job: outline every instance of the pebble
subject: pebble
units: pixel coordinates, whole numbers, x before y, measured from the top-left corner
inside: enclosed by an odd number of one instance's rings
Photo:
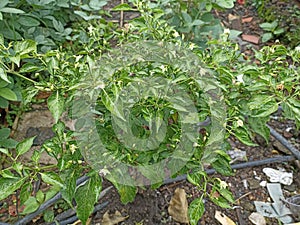
[[[290,151],[277,140],[276,139],[273,143],[273,147],[277,150],[286,154],[290,155],[291,153]]]
[[[242,207],[243,205],[244,210],[251,211],[255,211],[255,209],[254,205],[250,202],[243,202]]]
[[[285,138],[289,138],[293,137],[293,134],[287,131],[285,131],[284,130],[283,135]]]
[[[249,180],[248,178],[249,188],[250,190],[254,190],[260,188],[260,181],[252,178],[250,178]]]
[[[297,186],[294,184],[290,184],[292,185],[285,185],[284,184],[283,189],[288,191],[291,192],[295,192],[297,190]]]

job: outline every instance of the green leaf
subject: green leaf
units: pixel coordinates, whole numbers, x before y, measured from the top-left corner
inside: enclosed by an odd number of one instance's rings
[[[1,0],[0,3],[0,9],[6,6],[9,2],[9,0]]]
[[[13,101],[17,101],[17,96],[11,89],[7,88],[0,88],[0,96],[8,100]]]
[[[202,197],[201,198],[197,198],[192,201],[189,206],[188,210],[188,214],[190,222],[191,225],[197,225],[199,220],[203,216],[205,209]]]
[[[266,143],[270,142],[269,141],[270,135],[270,130],[266,125],[266,124],[269,119],[269,117],[261,118],[263,117],[258,118],[248,117],[248,123],[253,130],[255,132],[260,135],[265,139]]]
[[[36,198],[37,202],[41,204],[42,203],[43,203],[45,199],[45,194],[41,191],[43,190],[39,190],[36,194]]]
[[[206,175],[205,171],[198,171],[196,172],[191,174],[187,174],[187,180],[192,184],[196,186],[200,186],[203,182],[203,180],[206,176]]]
[[[230,166],[229,161],[224,157],[218,154],[216,158],[218,159],[213,162],[212,163],[212,167],[219,173],[223,175],[228,176],[232,175],[232,170]]]
[[[234,7],[234,4],[235,0],[216,0],[215,3],[219,6],[223,8],[225,8],[229,9]]]
[[[39,160],[41,156],[41,151],[37,150],[34,150],[33,155],[32,153],[31,159],[33,162],[38,163]]]
[[[181,13],[183,18],[187,25],[191,25],[192,21],[192,20],[191,16],[187,13],[185,12],[183,12]]]
[[[47,201],[56,195],[60,190],[61,189],[60,186],[53,186],[46,192],[45,197],[45,201]]]
[[[231,208],[231,206],[227,200],[221,196],[217,197],[214,197],[210,196],[210,200],[217,205],[223,208]],[[214,193],[213,191],[212,196]]]
[[[273,23],[268,23],[268,22],[260,24],[259,26],[263,29],[267,31],[272,31],[278,26],[278,22],[276,21],[271,22]]]
[[[219,188],[218,191],[228,202],[233,203],[235,202],[233,201],[235,201],[233,196],[232,193],[233,192],[231,192],[226,188]]]
[[[72,201],[74,197],[76,188],[76,179],[78,178],[79,172],[78,170],[72,169],[68,169],[70,170],[66,170],[61,174],[61,178],[64,182],[64,185],[61,191],[62,197],[71,205],[72,205]]]
[[[115,11],[136,11],[136,10],[132,8],[129,4],[125,3],[121,4],[120,4],[116,6],[111,10]]]
[[[248,145],[249,146],[257,146],[257,144],[253,143],[249,136],[249,135],[246,129],[242,127],[237,127],[234,131],[235,138],[236,136],[238,139],[239,140],[244,144]]]
[[[8,138],[10,134],[10,129],[8,128],[4,128],[0,129],[0,141],[1,141]]]
[[[30,16],[20,16],[20,18],[18,20],[19,23],[24,26],[31,27],[35,27],[40,25],[40,21]]]
[[[26,13],[24,11],[19,9],[13,8],[3,7],[5,8],[1,8],[0,11],[0,12],[7,13],[17,14],[21,14]]]
[[[266,42],[272,39],[273,38],[273,34],[271,33],[264,33],[262,37],[262,42]]]
[[[274,33],[276,35],[277,35],[281,34],[285,32],[284,28],[279,28],[275,30]]]
[[[13,40],[21,40],[22,38],[22,36],[17,31],[6,28],[6,29],[1,30],[1,32],[4,38],[10,39]]]
[[[1,66],[0,68],[0,78],[7,82],[7,83],[11,83],[11,81],[9,80],[7,76],[6,71],[4,71],[4,70]]]
[[[5,148],[15,148],[17,146],[18,142],[10,138],[9,139],[5,139],[0,142],[0,146],[4,147]]]
[[[0,171],[0,175],[4,178],[16,179],[15,174],[12,173],[9,168],[5,169],[4,169]]]
[[[70,7],[69,2],[69,0],[58,0],[57,2],[57,6],[61,7],[68,8]]]
[[[275,100],[273,96],[265,95],[255,95],[255,96],[251,98],[247,105],[251,111],[251,116],[254,117],[266,117],[270,115],[278,110],[278,104]]]
[[[193,21],[191,25],[196,26],[198,26],[203,24],[206,23],[201,20],[196,19],[196,20]]]
[[[234,29],[230,30],[229,39],[231,40],[235,40],[239,35],[243,33],[244,32],[237,30],[232,30]]]
[[[24,204],[25,206],[25,208],[21,214],[25,215],[36,211],[39,207],[40,205],[35,197],[31,196],[30,196]]]
[[[114,183],[114,184],[117,189],[120,196],[121,202],[124,204],[128,204],[126,203],[133,202],[134,200],[136,195],[136,191],[137,191],[135,186],[129,186],[121,184],[118,184]]]
[[[64,96],[57,90],[50,96],[49,97],[47,103],[48,103],[48,107],[55,121],[55,123],[57,123],[59,119],[63,112],[64,108]]]
[[[76,10],[76,11],[73,12],[78,15],[84,19],[84,20],[88,21],[94,19],[101,19],[101,16],[95,15],[89,15],[85,12]]]
[[[25,183],[22,187],[20,193],[20,204],[22,205],[27,201],[29,197],[31,192],[32,192],[32,184],[30,183]]]
[[[290,103],[290,105],[296,107],[294,111],[297,113],[299,113],[300,111],[299,112],[300,108],[300,103],[298,99],[297,100],[291,97],[289,98],[288,99],[288,103]]]
[[[28,54],[33,52],[37,52],[37,45],[35,41],[27,39],[28,40],[20,41],[16,42],[14,46],[14,49],[17,54],[20,55],[21,58],[23,58],[27,57]]]
[[[75,198],[77,205],[77,207],[76,212],[79,219],[81,220],[82,224],[86,224],[86,222],[89,217],[93,211],[94,209],[94,205],[98,200],[98,199],[102,186],[101,178],[97,175],[96,175],[94,176],[93,176],[83,184],[79,186],[76,190]]]
[[[21,177],[22,175],[23,164],[20,162],[13,162],[12,167]]]
[[[9,155],[8,149],[2,148],[0,148],[0,152],[6,155]]]
[[[0,96],[0,108],[7,108],[9,104],[8,100],[3,98],[3,97]]]
[[[25,181],[26,181],[27,177],[22,177],[24,178],[0,178],[0,200],[2,200],[4,199],[13,193],[22,186]]]
[[[53,22],[53,28],[54,26],[55,30],[61,33],[65,32],[64,31],[64,27],[62,23],[60,21],[53,19],[52,24]]]
[[[43,218],[45,221],[46,222],[50,223],[54,221],[54,216],[55,218],[54,211],[50,209],[51,210],[46,210],[43,214]]]
[[[295,120],[298,130],[300,127],[300,104],[298,100],[291,98],[290,97],[287,101],[282,103],[282,106],[284,115],[286,118]]]
[[[54,71],[58,69],[58,61],[55,57],[51,57],[50,60],[49,59],[47,65],[49,73],[52,75],[56,72]]]
[[[260,108],[257,110],[255,110],[251,111],[251,116],[254,117],[268,117],[272,114],[278,110],[278,103],[274,100],[270,100],[269,102],[265,103],[266,104],[261,103]]]
[[[48,184],[55,185],[62,187],[63,187],[63,183],[61,179],[56,173],[52,172],[43,172],[45,173],[40,173],[41,175],[42,180],[46,183]]]
[[[23,140],[19,143],[18,144],[16,147],[17,155],[17,157],[25,153],[30,150],[31,147],[33,143],[34,138],[35,140],[35,135],[34,137],[31,137]]]
[[[102,0],[90,0],[89,5],[93,10],[99,10],[103,8],[103,5],[104,7],[107,3],[107,1],[105,0],[100,1]]]
[[[7,81],[1,80],[0,81],[0,88],[2,88],[10,85],[8,84],[10,83],[5,82]]]
[[[16,55],[8,58],[19,67],[20,65],[20,61],[21,59],[19,54]],[[14,38],[8,38],[11,39],[16,39]]]

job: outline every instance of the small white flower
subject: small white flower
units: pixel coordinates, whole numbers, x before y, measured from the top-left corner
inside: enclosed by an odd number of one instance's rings
[[[167,71],[167,69],[165,65],[161,65],[160,68],[161,69],[163,73]]]
[[[75,61],[77,62],[84,56],[80,55],[76,55],[78,56],[75,56]]]
[[[91,24],[88,28],[88,32],[91,34],[93,32],[94,28]]]
[[[230,29],[226,28],[224,30],[224,34],[228,34],[229,36],[230,32]]]
[[[237,122],[238,127],[242,127],[243,125],[243,121],[239,119]]]
[[[300,45],[296,47],[295,46],[295,51],[296,51],[300,52]]]
[[[190,43],[189,48],[191,50],[193,50],[195,46],[195,44],[194,43]]]
[[[70,146],[70,150],[72,154],[74,154],[77,148],[74,144],[71,144]]]
[[[97,89],[104,89],[105,88],[105,84],[102,82],[101,82],[94,88]]]
[[[180,35],[176,30],[173,34],[174,37],[176,38],[180,36]]]
[[[243,83],[244,83],[243,76],[243,74],[241,74],[236,77],[236,78],[238,82]]]
[[[228,186],[228,184],[224,181],[220,180],[220,185],[221,189],[226,189]]]
[[[110,172],[108,169],[104,168],[100,170],[99,173],[100,176],[105,176],[111,173]]]
[[[193,145],[194,148],[198,147],[199,146],[200,146],[198,143],[194,142]]]

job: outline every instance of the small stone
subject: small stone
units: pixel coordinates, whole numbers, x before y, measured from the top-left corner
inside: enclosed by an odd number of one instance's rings
[[[290,151],[277,140],[275,140],[272,144],[275,149],[283,153],[290,155],[291,153]]]
[[[266,225],[266,221],[264,217],[264,215],[263,217],[260,213],[254,212],[248,217],[251,222],[256,225]]]
[[[261,135],[257,134],[256,133],[255,138],[256,142],[261,146],[267,147],[265,146],[267,146],[267,142],[266,141]]]
[[[283,135],[285,138],[289,138],[293,137],[293,134],[287,131],[285,131],[284,130]]]
[[[244,188],[247,189],[248,189],[248,183],[246,179],[244,179],[242,180]]]
[[[259,176],[255,176],[254,178],[259,181],[261,181],[262,178]]]
[[[248,174],[247,173],[244,173],[240,174],[241,181],[242,180],[248,178]]]
[[[283,189],[288,191],[290,192],[293,192],[297,190],[297,186],[294,184],[290,184],[292,185],[285,185],[284,184]]]
[[[250,190],[252,190],[260,188],[260,182],[258,180],[254,179],[250,178],[252,179],[248,179],[249,187]]]
[[[250,211],[254,211],[255,209],[254,205],[250,202],[244,202],[243,205],[242,205],[245,210]]]
[[[267,186],[267,181],[261,181],[260,184],[260,186],[265,187]]]

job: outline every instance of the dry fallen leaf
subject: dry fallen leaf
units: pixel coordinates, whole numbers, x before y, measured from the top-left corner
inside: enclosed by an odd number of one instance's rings
[[[263,217],[260,213],[256,212],[254,212],[248,217],[251,222],[256,225],[266,225],[266,222],[264,216]]]
[[[185,190],[180,188],[176,188],[174,195],[171,200],[168,208],[168,212],[171,217],[176,221],[182,223],[189,223],[188,216],[188,204]]]
[[[220,211],[216,211],[215,214],[215,218],[223,225],[236,225],[231,219],[221,212]]]
[[[107,210],[103,216],[103,218],[101,224],[102,225],[114,225],[127,219],[129,217],[127,216],[128,217],[123,217],[119,211],[116,211],[115,214],[109,214],[109,210],[108,212]]]

